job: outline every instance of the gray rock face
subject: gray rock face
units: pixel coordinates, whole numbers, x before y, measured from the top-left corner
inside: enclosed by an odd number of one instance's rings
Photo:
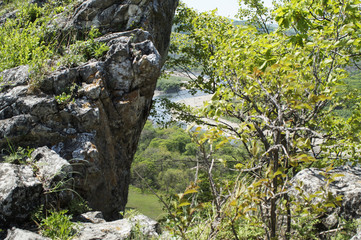
[[[45,190],[51,188],[59,182],[64,181],[71,177],[72,173],[72,168],[69,162],[59,156],[56,152],[51,150],[47,147],[41,147],[37,149],[32,153],[32,160],[36,169],[36,175],[41,181]]]
[[[29,220],[31,213],[39,208],[40,204],[49,203],[56,200],[58,205],[67,201],[72,197],[72,193],[67,191],[69,180],[71,178],[72,168],[68,162],[53,151],[44,146],[35,150],[32,154],[32,162],[27,165],[18,165],[6,163],[0,163],[0,226],[6,226],[14,223],[18,224],[25,221]],[[58,195],[51,194],[55,189]],[[47,195],[46,200],[44,194]]]
[[[47,147],[40,147],[35,150],[32,154],[31,158],[33,170],[37,178],[42,182],[43,190],[44,195],[41,195],[41,202],[47,205],[51,204],[55,206],[68,206],[70,201],[74,198],[74,194],[72,191],[73,179],[72,175],[73,171],[72,167],[68,161],[60,157],[55,151],[51,150]]]
[[[324,189],[329,192],[334,196],[343,195],[341,206],[330,212],[328,217],[324,219],[323,224],[328,228],[337,225],[337,221],[336,216],[340,216],[348,220],[361,218],[361,168],[353,167],[339,167],[328,172],[328,176],[332,176],[334,174],[341,174],[342,176],[337,177],[327,186],[327,179],[324,172],[321,170],[312,168],[303,170],[296,175],[292,180],[292,184],[295,185],[299,183],[303,184],[301,188],[305,193],[310,194],[314,193],[317,191]]]
[[[33,169],[29,166],[24,166],[5,163],[1,163],[0,166],[0,226],[4,226],[12,222],[23,222],[29,218],[29,214],[39,206],[42,192],[42,184],[38,179],[34,177]]]
[[[161,233],[157,222],[143,215],[137,215],[129,219],[124,219],[110,222],[106,222],[102,217],[100,212],[90,212],[83,214],[84,218],[92,221],[89,222],[77,223],[77,234],[71,239],[78,240],[91,240],[95,239],[110,240],[133,239],[149,239],[153,237],[159,237]],[[5,240],[45,240],[50,239],[29,231],[16,228],[12,228],[8,233]]]
[[[99,28],[103,34],[111,32],[123,32],[138,28],[144,29],[145,31],[149,32],[152,37],[154,44],[161,56],[165,56],[169,45],[173,14],[178,3],[178,0],[96,0],[89,0],[83,2],[75,12],[73,17],[70,22],[67,22],[65,29],[74,28],[74,27],[79,30],[89,29],[93,26]]]
[[[149,114],[156,82],[165,59],[169,41],[173,15],[179,0],[89,0],[83,2],[75,11],[74,16],[64,24],[64,31],[75,28],[80,32],[94,26],[99,27],[104,34],[109,33],[97,40],[107,43],[110,49],[102,60],[89,62],[81,66],[73,68],[62,68],[46,76],[39,84],[38,92],[32,92],[28,85],[29,75],[27,66],[10,69],[0,73],[3,79],[0,95],[0,149],[6,148],[8,139],[14,146],[28,146],[36,148],[47,146],[73,165],[74,188],[89,204],[92,209],[102,211],[106,219],[117,219],[120,211],[124,211],[127,200],[128,188],[130,180],[130,168],[141,131]],[[54,98],[69,89],[73,85],[77,85],[70,100],[58,103]],[[46,172],[51,169],[44,170],[38,173],[47,178]],[[145,30],[134,29],[140,27]]]
[[[359,232],[354,236],[349,240],[361,240],[361,232]]]
[[[11,230],[8,230],[8,234],[5,240],[50,240],[50,238],[44,237],[40,235],[29,231],[16,228],[12,228]]]
[[[89,212],[81,214],[80,217],[79,216],[81,222],[85,222],[98,223],[104,223],[105,221],[103,216],[101,212],[99,211],[92,211],[94,212]]]
[[[110,222],[90,223],[82,223],[79,228],[79,234],[73,239],[78,240],[84,240],[99,239],[112,240],[129,239],[133,234],[134,239],[149,239],[153,237],[158,237],[161,233],[157,222],[143,215],[138,215],[130,219],[124,219]]]

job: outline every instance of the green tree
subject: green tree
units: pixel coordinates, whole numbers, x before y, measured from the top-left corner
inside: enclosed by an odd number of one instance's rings
[[[167,193],[179,193],[184,191],[187,187],[189,183],[189,182],[193,180],[193,174],[188,170],[170,168],[165,171],[159,173],[158,177],[158,181],[160,185],[160,189],[166,192]]]
[[[198,13],[181,4],[176,20],[178,34],[174,34],[168,67],[184,71],[190,78],[188,88],[200,90],[213,94],[212,100],[201,109],[190,110],[182,105],[170,104],[174,111],[178,111],[178,117],[213,127],[207,134],[203,134],[198,141],[200,146],[206,142],[217,148],[216,138],[223,134],[225,141],[233,141],[245,149],[246,155],[239,158],[236,167],[247,184],[234,183],[235,187],[244,189],[242,193],[232,193],[223,197],[237,214],[231,220],[232,224],[240,219],[246,219],[254,224],[262,224],[266,232],[267,239],[275,239],[279,237],[291,238],[293,218],[302,217],[297,204],[288,193],[288,185],[291,178],[304,167],[330,167],[347,163],[357,165],[360,160],[360,133],[361,109],[360,98],[351,94],[341,95],[338,92],[346,76],[345,67],[359,61],[361,43],[360,36],[361,18],[359,9],[361,1],[357,0],[284,0],[271,14],[256,1],[240,1],[249,7],[247,11],[241,10],[239,15],[251,17],[251,24],[236,27],[227,19],[218,17],[213,13]],[[353,113],[348,119],[341,118],[333,111],[349,98],[357,99],[351,109]],[[223,194],[215,184],[213,196],[216,202],[221,203]],[[274,32],[267,30],[267,19],[276,21],[279,26]],[[213,151],[202,157],[213,163]],[[196,65],[201,67],[201,74],[197,75],[192,71]],[[309,209],[317,214],[325,209]],[[236,124],[225,119],[229,118],[238,119]],[[233,234],[237,239],[237,230]]]

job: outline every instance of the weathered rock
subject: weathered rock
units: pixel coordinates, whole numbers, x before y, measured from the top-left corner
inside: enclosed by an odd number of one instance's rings
[[[124,219],[110,222],[92,223],[82,223],[79,228],[79,234],[73,239],[80,240],[87,240],[96,239],[113,240],[128,239],[132,234],[136,234],[139,239],[147,239],[153,237],[158,237],[160,233],[160,230],[157,222],[143,215],[138,215],[130,219]]]
[[[79,217],[79,221],[82,222],[100,223],[104,223],[105,221],[103,216],[101,212],[99,211],[92,211],[94,212],[89,212],[81,214]]]
[[[16,86],[26,85],[29,79],[29,75],[30,75],[29,71],[29,67],[25,65],[26,66],[20,66],[15,68],[9,69],[6,70],[0,73],[0,78],[2,79],[0,88],[1,92],[6,91],[4,90],[9,90],[13,91],[13,87]],[[1,102],[1,107],[4,107],[3,102]],[[23,92],[22,95],[26,94],[26,92]],[[9,94],[8,97],[11,97],[11,94]]]
[[[155,85],[164,61],[169,43],[173,15],[179,0],[88,0],[81,4],[63,30],[67,31],[75,28],[80,32],[87,30],[92,26],[99,27],[102,33],[110,33],[97,40],[107,43],[110,49],[103,59],[89,62],[79,67],[60,69],[46,76],[39,83],[39,91],[32,91],[27,84],[29,79],[28,67],[23,66],[0,73],[3,78],[3,85],[0,91],[0,149],[6,148],[8,139],[14,146],[30,146],[36,148],[46,145],[72,164],[74,172],[79,173],[73,175],[75,189],[89,204],[92,209],[102,211],[106,219],[118,219],[120,211],[125,210],[130,179],[130,168],[136,149],[140,133],[150,112]],[[59,104],[54,97],[68,90],[73,84],[77,86],[70,99]],[[134,29],[138,26],[145,30]]]
[[[331,228],[337,226],[338,221],[336,216],[340,216],[347,220],[356,219],[361,218],[361,168],[355,167],[338,167],[326,173],[322,170],[312,168],[303,170],[294,177],[291,182],[293,186],[297,185],[302,182],[300,189],[301,188],[303,192],[309,195],[323,189],[327,192],[331,192],[334,197],[338,196],[342,196],[341,206],[329,212],[327,217],[322,221],[326,228]],[[327,176],[331,177],[334,174],[342,174],[334,179],[329,185],[327,185],[328,181]],[[294,194],[299,194],[296,190]],[[314,201],[318,201],[317,197]]]
[[[165,56],[169,45],[173,14],[178,3],[178,0],[95,0],[89,0],[82,3],[79,8],[75,11],[74,15],[65,28],[65,30],[75,28],[78,30],[85,30],[89,29],[93,26],[99,28],[103,34],[113,32],[122,32],[131,30],[136,28],[140,28],[150,33],[154,44],[161,56]]]
[[[69,180],[71,179],[72,168],[68,162],[53,151],[44,146],[35,150],[32,154],[32,158],[27,165],[18,165],[6,163],[0,163],[0,226],[5,225],[18,224],[28,220],[32,212],[38,209],[42,203],[49,203],[55,199],[59,205],[68,204],[72,196],[72,192],[67,190],[71,188]],[[49,193],[56,192],[56,196]],[[44,194],[47,194],[46,201]]]
[[[33,152],[31,156],[32,164],[34,170],[37,178],[42,182],[43,187],[43,191],[47,196],[41,196],[42,202],[48,205],[51,204],[58,206],[68,206],[74,195],[72,191],[73,185],[73,179],[72,177],[73,169],[69,162],[61,157],[54,151],[45,146],[38,148]]]
[[[8,230],[8,234],[5,240],[50,240],[50,238],[44,237],[38,234],[29,231],[16,228],[12,228],[11,230]]]
[[[71,239],[80,240],[91,240],[95,239],[112,240],[130,239],[131,235],[135,239],[146,239],[154,237],[159,237],[161,233],[159,226],[157,222],[143,215],[137,215],[128,219],[123,219],[115,221],[107,222],[103,219],[100,212],[89,212],[81,215],[83,216],[83,222],[77,223],[77,234]],[[8,234],[5,240],[44,240],[49,238],[47,238],[32,232],[16,228],[8,229]]]
[[[45,146],[38,148],[31,153],[33,163],[36,170],[36,175],[41,181],[43,185],[44,189],[49,189],[61,182],[67,181],[72,175],[72,167],[69,162],[62,158],[54,151]]]
[[[152,236],[156,237],[160,234],[162,233],[160,226],[158,222],[144,215],[137,215],[131,218],[130,219],[131,223],[132,223],[134,229],[134,225],[135,226],[139,228],[142,235],[147,236]]]
[[[361,231],[358,231],[356,235],[351,238],[350,240],[361,240]]]
[[[4,24],[7,20],[8,19],[12,19],[16,18],[16,15],[18,11],[14,11],[6,13],[4,15],[0,16],[0,25]],[[3,2],[0,2],[0,8],[2,4],[1,3]]]
[[[42,184],[34,175],[33,169],[29,166],[21,165],[17,165],[6,163],[0,163],[0,226],[6,226],[11,223],[20,223],[28,220],[30,213],[36,209],[40,204],[42,191]]]

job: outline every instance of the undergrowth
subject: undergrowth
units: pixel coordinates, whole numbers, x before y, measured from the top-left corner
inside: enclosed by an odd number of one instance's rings
[[[16,18],[7,18],[3,24],[0,24],[0,72],[12,68],[22,65],[29,65],[31,73],[30,84],[36,88],[47,73],[54,70],[61,65],[69,67],[73,67],[85,62],[92,58],[100,58],[108,49],[105,43],[96,42],[94,38],[100,35],[96,28],[81,34],[83,39],[79,40],[75,38],[76,33],[71,31],[65,34],[58,30],[54,20],[61,13],[63,17],[70,13],[70,9],[76,4],[75,0],[50,1],[41,6],[34,4],[14,0],[5,4],[0,16],[7,12],[17,9]]]
[[[42,220],[40,226],[41,232],[43,236],[53,239],[65,240],[72,239],[76,232],[77,224],[71,221],[72,217],[71,215],[67,215],[67,210],[56,212],[51,210],[50,215]]]

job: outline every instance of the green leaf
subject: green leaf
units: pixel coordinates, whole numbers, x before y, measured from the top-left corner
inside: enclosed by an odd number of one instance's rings
[[[195,189],[190,189],[186,191],[185,190],[184,195],[186,195],[196,193],[197,193],[199,192]]]
[[[188,202],[183,202],[179,204],[178,207],[179,208],[186,206],[188,206],[192,204]]]

